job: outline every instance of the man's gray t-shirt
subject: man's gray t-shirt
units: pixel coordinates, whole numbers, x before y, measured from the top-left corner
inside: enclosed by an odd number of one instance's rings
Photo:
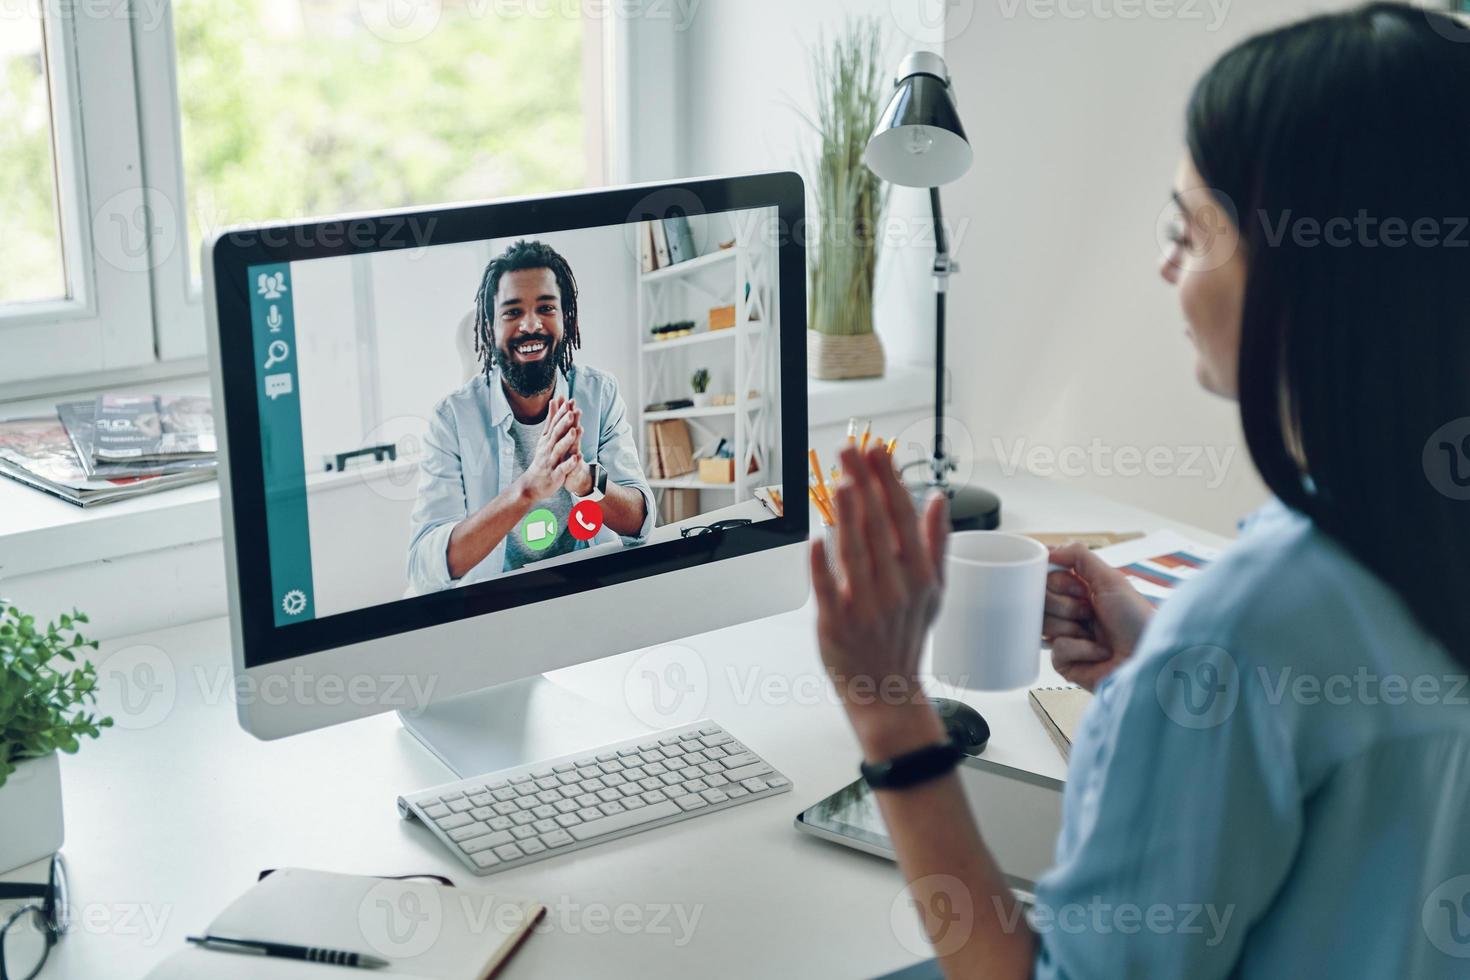
[[[524,535],[526,524],[524,518],[506,538],[505,570],[510,571],[538,561],[570,552],[576,547],[577,542],[566,530],[570,512],[575,502],[570,493],[563,486],[551,498],[534,503],[528,514],[543,508],[551,511],[555,518],[555,539],[549,546],[538,551],[528,547]],[[512,418],[511,431],[516,475],[523,474],[530,466],[535,454],[535,449],[545,425],[545,421],[528,425]]]

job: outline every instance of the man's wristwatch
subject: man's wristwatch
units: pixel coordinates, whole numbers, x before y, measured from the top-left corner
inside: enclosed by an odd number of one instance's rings
[[[868,786],[875,790],[890,790],[907,788],[939,777],[951,772],[964,756],[962,748],[951,738],[942,743],[933,744],[888,760],[875,763],[863,763],[860,768],[861,774]]]
[[[600,501],[605,495],[608,478],[607,470],[598,462],[593,462],[588,465],[591,476],[591,490],[585,495],[578,498],[582,500]]]

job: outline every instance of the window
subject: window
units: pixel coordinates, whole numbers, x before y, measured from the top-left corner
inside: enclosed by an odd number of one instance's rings
[[[480,0],[122,0],[98,5],[59,0],[0,0],[0,201],[8,226],[0,251],[0,398],[105,382],[99,376],[200,369],[204,344],[199,245],[226,225],[559,190],[605,182],[605,106],[629,103],[605,94],[607,66],[623,63],[621,35],[629,26],[582,4],[498,4]]]
[[[0,131],[8,134],[0,143],[0,212],[6,215],[7,234],[0,236],[0,304],[65,298],[67,293],[60,227],[49,81],[41,11],[27,6],[11,17],[0,37]]]
[[[495,16],[496,4],[407,4],[400,0],[230,0],[175,0],[173,11],[189,241],[196,244],[214,228],[241,223],[583,187],[590,170],[583,134],[582,51],[584,26],[575,5],[547,5],[538,17],[535,5],[521,6],[519,14]],[[198,278],[198,245],[188,249],[194,279]]]

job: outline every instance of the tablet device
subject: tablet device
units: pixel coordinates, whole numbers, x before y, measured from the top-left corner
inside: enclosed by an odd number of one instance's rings
[[[983,831],[985,842],[1014,890],[1029,902],[1037,878],[1053,863],[1056,842],[1061,826],[1062,781],[977,758],[967,758],[956,768],[972,812]],[[896,858],[872,791],[859,779],[799,814],[795,821],[798,829],[830,841],[891,860]]]

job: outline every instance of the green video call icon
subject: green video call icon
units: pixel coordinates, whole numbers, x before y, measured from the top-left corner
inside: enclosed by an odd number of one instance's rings
[[[557,536],[558,530],[555,515],[549,509],[541,508],[530,512],[523,521],[521,527],[523,541],[530,550],[538,552],[552,546]]]

